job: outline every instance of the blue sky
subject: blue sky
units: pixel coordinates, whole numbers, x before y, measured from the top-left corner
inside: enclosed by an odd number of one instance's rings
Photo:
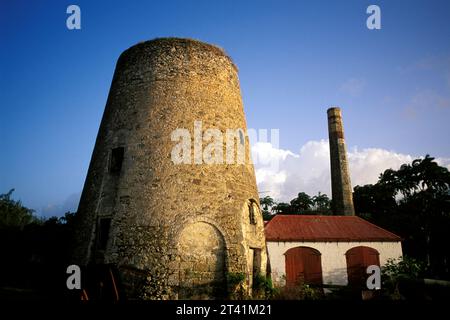
[[[426,155],[450,159],[450,28],[448,24],[450,1],[125,1],[18,1],[0,2],[0,147],[0,193],[16,188],[15,197],[42,215],[62,214],[64,210],[73,209],[83,185],[117,59],[122,51],[140,41],[166,36],[189,37],[216,44],[224,48],[238,65],[245,110],[249,128],[280,128],[280,148],[297,154],[306,143],[327,138],[326,109],[333,104],[342,107],[348,148],[377,148],[396,154],[415,157]],[[81,7],[81,30],[67,30],[66,25],[66,7],[75,3]],[[372,3],[381,7],[382,30],[366,29],[366,9]]]

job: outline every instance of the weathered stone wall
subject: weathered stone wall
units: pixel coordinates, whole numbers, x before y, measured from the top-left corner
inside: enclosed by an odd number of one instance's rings
[[[251,247],[260,248],[265,262],[265,245],[261,212],[257,211],[255,225],[249,222],[248,206],[252,198],[258,206],[258,195],[253,166],[250,162],[249,140],[245,137],[246,160],[244,164],[173,164],[170,153],[177,142],[171,141],[171,133],[178,128],[188,128],[194,146],[194,121],[202,121],[202,132],[213,127],[225,133],[227,129],[243,129],[246,135],[246,125],[236,68],[229,57],[219,48],[195,40],[168,38],[141,43],[126,50],[119,59],[93,153],[78,212],[77,247],[74,259],[82,265],[91,262],[116,264],[123,272],[125,285],[131,297],[139,296],[139,291],[127,270],[144,270],[153,276],[152,281],[169,286],[172,293],[162,297],[177,297],[180,287],[189,282],[205,282],[213,273],[242,272],[249,274],[251,263],[247,257]],[[104,250],[98,249],[98,220],[103,217],[112,218],[109,239]],[[123,163],[119,173],[110,172],[112,148],[124,147]],[[204,275],[189,280],[182,264],[194,265],[197,258],[202,266],[198,271]],[[200,253],[200,246],[214,236],[215,240]],[[217,269],[217,265],[224,265],[222,272]],[[266,271],[264,262],[260,270]],[[161,260],[168,260],[161,267]]]
[[[340,108],[335,107],[327,110],[329,134],[330,154],[331,171],[332,193],[332,199],[333,213],[336,215],[355,215],[354,210],[352,194],[352,190],[349,172],[343,126],[342,117]]]
[[[195,297],[200,298],[220,295],[222,289],[226,287],[225,268],[225,243],[222,234],[215,227],[208,223],[202,222],[197,222],[184,227],[178,243],[178,252],[180,253],[177,258],[179,266],[178,271],[178,279],[180,286],[180,291],[179,298],[190,297]]]

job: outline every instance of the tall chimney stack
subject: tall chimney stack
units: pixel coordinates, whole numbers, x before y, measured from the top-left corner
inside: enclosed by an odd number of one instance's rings
[[[337,106],[327,109],[329,134],[330,154],[331,171],[332,193],[332,209],[334,215],[355,215],[353,203],[351,182],[350,179],[348,164],[346,153],[346,149],[341,111]]]

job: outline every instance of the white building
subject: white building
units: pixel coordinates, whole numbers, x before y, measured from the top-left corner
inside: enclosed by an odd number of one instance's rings
[[[367,278],[366,269],[369,265],[384,265],[389,258],[398,258],[402,256],[401,239],[400,237],[365,220],[356,216],[327,216],[305,215],[276,215],[265,227],[266,240],[272,278],[275,285],[292,285],[300,283],[312,284],[353,285],[361,284]]]

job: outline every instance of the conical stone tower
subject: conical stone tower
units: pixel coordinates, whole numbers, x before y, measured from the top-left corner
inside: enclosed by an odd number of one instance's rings
[[[258,273],[266,274],[266,255],[264,229],[254,171],[251,161],[247,131],[236,66],[220,48],[191,39],[165,38],[140,43],[123,52],[118,61],[90,164],[77,215],[76,246],[74,259],[79,265],[98,264],[111,264],[117,267],[121,281],[129,298],[140,298],[145,295],[151,298],[218,298],[225,293],[227,274],[246,274],[246,284],[251,286],[253,276]]]

